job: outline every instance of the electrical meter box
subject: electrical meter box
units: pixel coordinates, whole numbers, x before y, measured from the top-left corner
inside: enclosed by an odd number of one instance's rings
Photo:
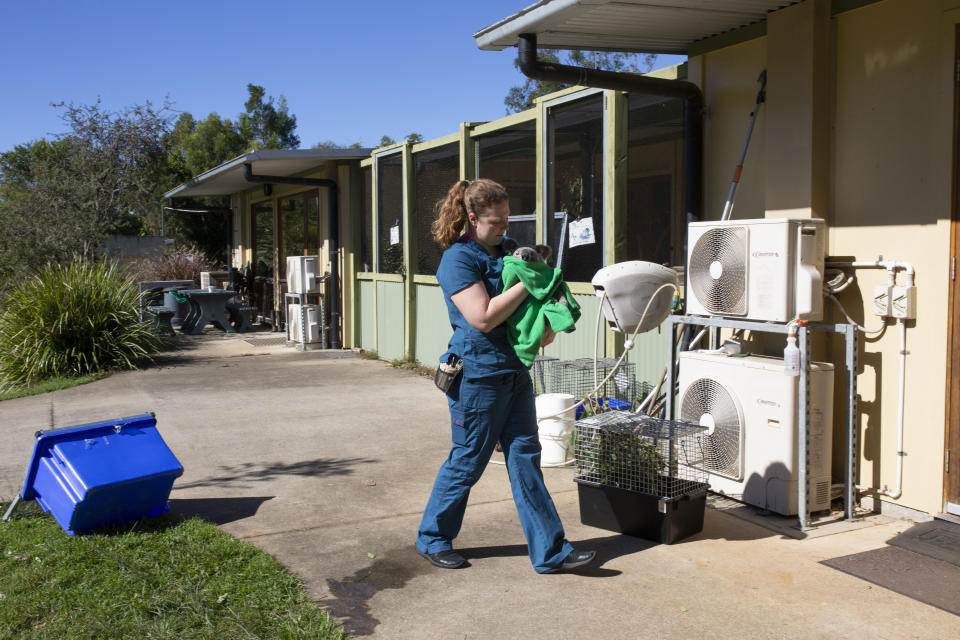
[[[183,473],[183,468],[157,431],[155,415],[150,413],[141,415],[38,432],[21,495],[22,500],[36,500],[68,534],[83,533],[109,526],[118,526],[141,518],[158,516],[169,510],[168,499],[174,480]]]

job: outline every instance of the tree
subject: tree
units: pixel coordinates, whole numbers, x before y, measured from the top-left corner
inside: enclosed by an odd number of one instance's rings
[[[538,61],[597,69],[643,73],[652,69],[657,57],[655,54],[646,54],[612,53],[592,51],[574,51],[566,52],[566,60],[562,62],[557,49],[542,49],[538,52]],[[527,77],[523,85],[514,86],[510,88],[504,101],[508,115],[534,107],[536,98],[567,88],[572,85],[555,81],[534,80]],[[514,67],[519,70],[520,66],[519,59],[514,59]]]
[[[169,128],[171,113],[168,102],[157,110],[149,102],[116,112],[104,110],[99,101],[93,105],[56,104],[69,131],[50,141],[42,140],[18,146],[0,155],[0,212],[3,216],[4,232],[0,238],[0,275],[5,276],[33,271],[45,262],[69,259],[75,255],[91,257],[107,235],[143,231],[152,218],[158,218],[158,203],[164,176],[168,168],[164,134]]]
[[[387,135],[383,135],[380,141],[378,146],[382,147],[391,145],[396,144],[396,141],[391,137]]]
[[[416,133],[411,133],[406,136],[405,140],[410,143],[416,143],[423,142],[424,138],[423,138],[422,134]]]
[[[359,141],[346,145],[335,142],[331,140],[327,140],[323,141],[320,141],[311,148],[324,150],[347,149],[359,149],[364,147]]]
[[[300,143],[299,137],[295,134],[296,124],[296,117],[288,112],[286,99],[281,95],[275,108],[273,96],[264,100],[265,91],[262,86],[247,84],[249,97],[244,106],[246,110],[238,117],[237,130],[249,144],[249,149],[296,149]]]

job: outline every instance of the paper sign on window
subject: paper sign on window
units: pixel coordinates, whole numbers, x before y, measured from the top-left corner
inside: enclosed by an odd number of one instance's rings
[[[595,238],[592,217],[587,217],[569,222],[569,248],[595,243]]]
[[[395,245],[400,243],[400,229],[399,225],[390,228],[390,244]]]

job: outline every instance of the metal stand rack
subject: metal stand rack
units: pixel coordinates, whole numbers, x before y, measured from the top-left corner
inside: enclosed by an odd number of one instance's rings
[[[288,300],[293,299],[300,307],[300,342],[294,342],[292,335],[292,324],[288,317],[286,324],[286,338],[288,345],[293,343],[298,351],[302,351],[318,349],[326,349],[327,341],[324,302],[324,297],[322,293],[294,293],[286,292],[284,296],[284,304],[288,308]],[[320,324],[321,334],[319,343],[307,343],[307,319],[306,306],[311,298],[316,298],[320,311]]]
[[[798,480],[798,523],[801,531],[810,527],[809,499],[810,436],[809,432],[810,418],[810,348],[809,331],[819,331],[840,334],[845,337],[845,363],[847,400],[846,433],[845,439],[846,451],[844,494],[844,520],[852,520],[854,515],[857,440],[857,391],[856,386],[858,343],[858,328],[852,324],[805,323],[796,326],[801,368],[798,384]],[[677,325],[693,325],[711,327],[714,337],[718,337],[720,328],[740,329],[759,332],[788,334],[788,325],[775,323],[739,320],[727,318],[691,316],[670,316],[668,320],[670,328],[667,389],[671,391],[666,394],[666,417],[673,421],[675,411],[673,390],[676,384],[677,340]]]

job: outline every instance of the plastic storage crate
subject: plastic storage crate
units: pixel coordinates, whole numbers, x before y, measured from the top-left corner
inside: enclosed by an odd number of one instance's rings
[[[121,525],[144,517],[153,517],[170,510],[167,502],[174,480],[183,473],[183,468],[159,434],[153,413],[38,432],[21,495],[22,500],[35,499],[45,511],[50,512],[62,528],[71,535],[109,526]]]
[[[660,419],[624,411],[610,411],[579,420],[575,427],[575,452],[581,519],[583,524],[669,544],[702,531],[707,488],[707,474],[702,465],[701,436],[707,429],[698,425]]]

